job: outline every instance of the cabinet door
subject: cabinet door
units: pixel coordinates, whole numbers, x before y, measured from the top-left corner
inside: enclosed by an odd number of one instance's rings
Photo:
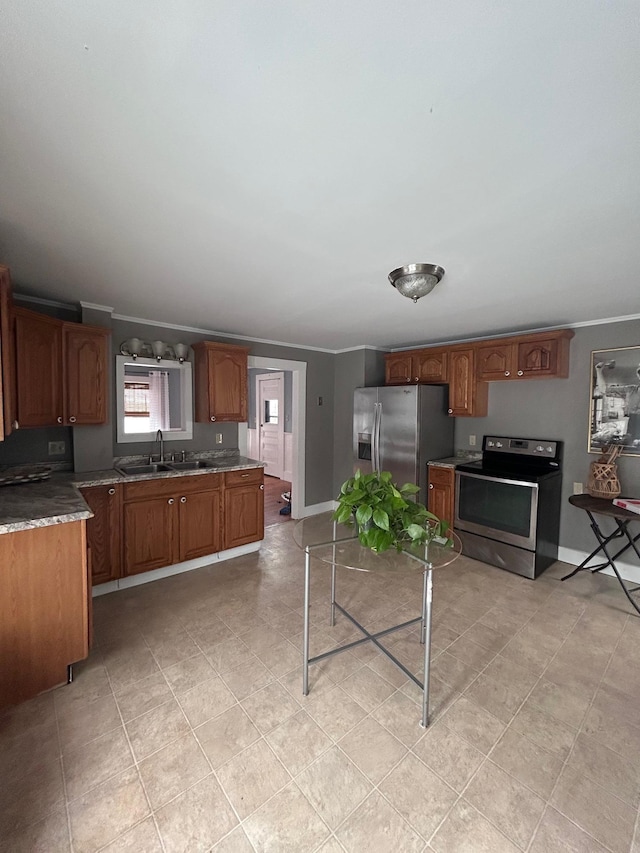
[[[13,335],[11,309],[11,286],[9,268],[0,265],[0,441],[11,433],[15,416],[15,375],[13,353]]]
[[[107,409],[107,364],[108,330],[74,324],[65,324],[63,330],[66,403],[65,419],[67,423],[82,425],[102,424],[108,422]]]
[[[214,490],[182,495],[177,498],[179,502],[179,560],[183,561],[215,553],[221,550],[221,536],[220,513],[221,509],[220,490]]]
[[[93,518],[87,520],[87,535],[88,545],[91,551],[91,575],[93,586],[121,577],[121,538],[122,516],[122,488],[119,484],[82,488],[81,493],[94,514]]]
[[[427,351],[415,353],[413,357],[413,378],[415,382],[428,384],[429,383],[445,382],[447,378],[447,352],[443,350],[427,350]]]
[[[248,370],[246,354],[233,351],[217,350],[209,350],[208,357],[210,420],[221,421],[242,422],[247,420],[247,392]]]
[[[526,378],[562,376],[568,375],[568,358],[566,365],[559,366],[559,338],[551,337],[546,340],[539,340],[519,343],[517,353],[517,378]]]
[[[448,522],[450,529],[453,527],[454,507],[455,469],[429,466],[428,471],[428,503],[427,508],[439,518]]]
[[[515,354],[513,344],[501,344],[497,341],[476,347],[477,378],[484,381],[495,381],[515,378]]]
[[[20,427],[45,427],[63,423],[62,380],[61,370],[62,336],[62,322],[24,309],[15,309],[16,370],[18,379],[17,386],[17,419]]]
[[[485,416],[487,412],[488,392],[488,384],[484,382],[477,382],[475,374],[474,349],[451,350],[449,360],[449,414],[453,416]]]
[[[124,575],[131,575],[155,569],[178,562],[178,511],[175,497],[161,497],[156,499],[150,499],[125,503],[123,512],[124,528]]]
[[[385,356],[385,384],[390,385],[398,384],[403,385],[412,382],[412,358],[410,353],[397,353]]]
[[[230,488],[225,489],[224,506],[224,548],[226,549],[261,540],[264,536],[264,493],[262,484],[249,484],[249,485]]]

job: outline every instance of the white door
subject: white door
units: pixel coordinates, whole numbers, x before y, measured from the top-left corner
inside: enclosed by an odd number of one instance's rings
[[[256,376],[256,423],[258,435],[259,460],[265,463],[265,474],[282,479],[284,470],[284,374],[280,372]]]

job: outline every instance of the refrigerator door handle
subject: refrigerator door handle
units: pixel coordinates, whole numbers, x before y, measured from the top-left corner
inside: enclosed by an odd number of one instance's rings
[[[381,462],[380,447],[382,414],[383,406],[381,402],[377,403],[378,413],[376,431],[376,471],[380,474],[381,466]]]
[[[379,435],[378,429],[379,427],[379,418],[378,411],[379,405],[376,401],[374,404],[374,416],[372,434],[372,471],[378,471],[378,457]]]

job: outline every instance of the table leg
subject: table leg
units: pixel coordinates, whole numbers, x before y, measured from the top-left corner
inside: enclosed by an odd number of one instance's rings
[[[423,574],[423,589],[422,608],[421,612],[422,616],[421,628],[420,637],[420,643],[424,645],[425,644],[426,626],[426,614],[427,592],[427,570]]]
[[[309,617],[310,595],[310,553],[308,545],[305,549],[305,569],[304,592],[304,616],[303,639],[303,695],[308,695],[309,691],[308,677],[309,669]]]
[[[433,584],[433,575],[431,565],[425,572],[425,599],[424,622],[424,633],[425,637],[424,650],[424,673],[422,714],[421,727],[426,728],[429,724],[429,699],[430,677],[431,634],[432,612]]]

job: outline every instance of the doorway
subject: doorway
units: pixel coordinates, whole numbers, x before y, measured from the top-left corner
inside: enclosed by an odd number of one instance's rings
[[[284,372],[275,372],[257,375],[255,380],[256,384],[255,398],[256,402],[256,423],[258,459],[265,463],[264,474],[280,479],[284,479],[285,457],[285,417],[284,394]]]
[[[307,366],[306,362],[249,355],[248,366],[254,374],[256,368],[260,368],[261,372],[270,371],[290,372],[291,384],[291,397],[290,430],[290,450],[286,447],[287,441],[285,437],[285,479],[291,482],[291,517],[295,519],[302,518],[306,515],[305,488],[306,376]],[[257,452],[253,435],[256,429],[249,429],[249,424],[240,424],[238,434],[239,447],[241,454],[256,458]],[[248,385],[254,387],[253,380]]]

